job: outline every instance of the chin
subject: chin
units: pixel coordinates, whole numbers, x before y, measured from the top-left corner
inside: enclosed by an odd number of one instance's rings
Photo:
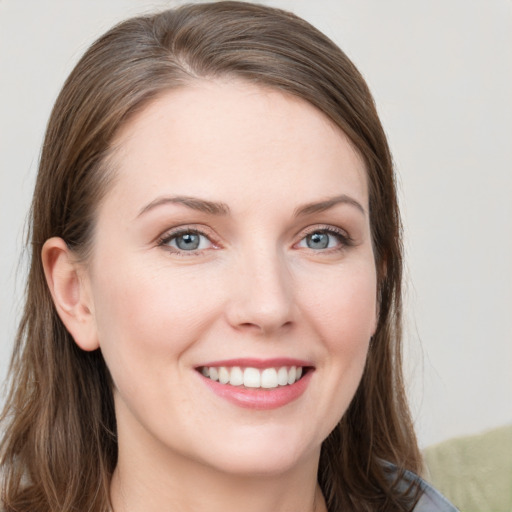
[[[209,453],[207,464],[222,472],[242,476],[275,476],[287,473],[305,463],[316,464],[319,458],[321,443],[316,443],[313,447],[305,445],[303,436],[297,435],[290,435],[289,431],[283,433],[281,429],[271,432],[266,428],[264,432],[255,431],[253,436],[245,433],[241,436],[231,436],[229,444],[222,442],[215,443],[217,449]]]
[[[274,451],[271,453],[265,453],[251,454],[239,453],[234,457],[224,457],[215,461],[213,466],[220,472],[241,477],[276,477],[290,472],[303,463],[304,459],[285,452],[277,453]]]

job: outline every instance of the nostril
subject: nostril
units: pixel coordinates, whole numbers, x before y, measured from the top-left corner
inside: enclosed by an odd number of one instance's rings
[[[293,321],[286,321],[283,323],[266,321],[262,320],[259,322],[241,322],[237,324],[232,322],[233,327],[239,330],[252,331],[256,334],[261,334],[265,335],[269,334],[273,334],[278,331],[285,331],[290,329],[293,325]]]

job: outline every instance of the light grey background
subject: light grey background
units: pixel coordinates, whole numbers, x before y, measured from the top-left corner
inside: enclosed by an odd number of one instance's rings
[[[512,422],[512,0],[412,0],[273,0],[266,3],[295,11],[332,37],[357,64],[372,88],[397,163],[405,227],[407,267],[406,354],[411,401],[422,446]],[[24,284],[24,266],[18,270],[22,245],[22,231],[30,199],[44,129],[52,104],[67,74],[88,45],[115,22],[135,14],[179,3],[170,1],[102,0],[0,0],[0,231],[3,239],[0,248],[0,378],[5,376]]]

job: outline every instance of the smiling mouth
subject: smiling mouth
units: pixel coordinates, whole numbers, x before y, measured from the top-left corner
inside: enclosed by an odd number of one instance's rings
[[[223,366],[204,366],[197,369],[205,377],[209,379],[226,385],[256,389],[271,389],[293,385],[303,377],[308,371],[310,367],[294,366],[283,366],[260,369],[252,367],[245,367],[235,366],[231,367]]]

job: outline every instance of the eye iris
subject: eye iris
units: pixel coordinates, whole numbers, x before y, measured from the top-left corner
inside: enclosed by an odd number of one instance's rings
[[[199,235],[192,233],[188,233],[178,236],[176,239],[176,245],[179,249],[184,250],[194,250],[198,248],[200,243],[200,239]]]
[[[328,247],[329,243],[329,236],[325,233],[317,232],[307,236],[307,244],[309,248],[316,249],[324,249]]]

